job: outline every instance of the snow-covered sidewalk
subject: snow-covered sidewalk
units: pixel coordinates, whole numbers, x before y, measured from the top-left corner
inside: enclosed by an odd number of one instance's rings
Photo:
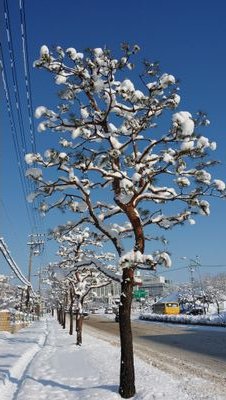
[[[75,346],[75,337],[68,335],[67,331],[62,329],[54,319],[49,319],[34,323],[31,327],[22,330],[16,334],[0,333],[0,400],[68,400],[72,399],[91,400],[95,399],[102,400],[122,399],[118,394],[119,368],[120,351],[118,347],[93,336],[86,326],[84,337],[84,344],[80,347]],[[226,400],[226,394],[221,396],[208,395],[208,391],[204,389],[202,393],[200,391],[195,394],[189,391],[189,381],[187,387],[178,380],[137,358],[136,359],[136,381],[137,393],[134,399],[139,400],[185,400],[198,400],[202,399],[211,400]]]

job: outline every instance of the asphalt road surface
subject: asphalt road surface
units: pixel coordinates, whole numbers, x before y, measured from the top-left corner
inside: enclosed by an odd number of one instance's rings
[[[226,400],[226,329],[222,328],[212,328],[188,326],[150,322],[138,321],[133,321],[132,325],[134,346],[135,354],[157,367],[178,377],[187,376],[204,379],[210,382],[223,391]],[[91,315],[90,319],[84,322],[91,330],[95,329],[95,333],[103,339],[109,341],[115,345],[119,345],[119,324],[112,319],[108,319],[103,316],[97,315]]]

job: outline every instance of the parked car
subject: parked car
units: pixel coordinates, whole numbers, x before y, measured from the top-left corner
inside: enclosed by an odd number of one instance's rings
[[[85,319],[89,319],[89,313],[85,311],[82,313],[83,318]],[[78,311],[74,310],[73,313],[74,315],[78,314]]]
[[[201,307],[195,307],[191,309],[186,312],[187,315],[195,315],[193,316],[198,315],[203,315],[204,313],[204,309]]]
[[[113,309],[111,307],[107,307],[105,310],[105,314],[113,314]]]
[[[115,316],[115,322],[119,322],[119,312],[117,312]]]
[[[91,314],[98,314],[99,313],[99,309],[97,308],[93,308],[91,312],[93,313]]]

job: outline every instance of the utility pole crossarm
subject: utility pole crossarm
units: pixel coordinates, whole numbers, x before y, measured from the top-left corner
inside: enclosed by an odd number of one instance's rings
[[[44,248],[44,243],[45,243],[43,234],[32,234],[30,235],[29,236],[30,240],[27,243],[28,246],[30,246],[29,258],[28,271],[28,280],[31,281],[32,265],[32,256],[36,256],[41,254],[43,252]]]

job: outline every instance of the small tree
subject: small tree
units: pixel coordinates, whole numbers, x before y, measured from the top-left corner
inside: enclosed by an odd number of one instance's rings
[[[203,284],[204,291],[206,295],[206,296],[209,300],[209,302],[216,303],[217,309],[218,314],[220,314],[220,303],[222,302],[226,302],[226,275],[225,273],[221,273],[214,276],[206,276],[203,280],[202,284]]]
[[[169,254],[165,251],[145,252],[145,243],[149,235],[148,227],[157,227],[167,229],[187,221],[194,225],[193,216],[197,214],[209,215],[210,211],[206,196],[222,196],[226,185],[219,179],[212,180],[211,174],[206,170],[215,163],[206,157],[208,150],[215,150],[216,143],[197,133],[198,127],[210,124],[205,114],[200,113],[194,117],[187,111],[174,112],[168,130],[166,124],[168,113],[178,107],[180,102],[175,77],[167,73],[161,74],[156,63],[145,61],[142,71],[131,80],[134,66],[131,62],[131,57],[140,50],[136,44],[132,49],[126,43],[122,47],[123,55],[118,59],[112,56],[109,50],[98,48],[87,51],[85,55],[70,47],[65,51],[58,46],[54,55],[45,45],[41,47],[40,59],[35,62],[35,67],[47,70],[54,76],[56,85],[61,85],[60,97],[62,101],[55,111],[43,106],[36,108],[35,116],[42,119],[38,126],[38,132],[50,131],[67,135],[59,140],[60,148],[51,148],[46,151],[43,157],[39,154],[26,154],[27,164],[37,163],[44,168],[55,169],[55,180],[48,180],[42,176],[42,169],[32,168],[26,173],[38,183],[38,190],[29,197],[30,201],[37,196],[44,196],[40,208],[43,214],[55,207],[71,210],[77,218],[70,226],[91,225],[113,244],[122,272],[120,320],[121,357],[119,394],[125,398],[132,397],[135,393],[133,351],[130,315],[135,269],[139,267],[154,269],[157,264],[171,265]],[[164,111],[163,126],[157,126]],[[131,241],[123,240],[130,235]]]
[[[108,262],[114,258],[114,255],[108,252],[105,253],[101,252],[98,253],[98,247],[102,247],[100,235],[92,233],[89,229],[74,228],[67,234],[61,234],[62,227],[54,230],[53,235],[61,245],[58,252],[61,259],[58,265],[62,271],[63,270],[66,275],[65,282],[69,284],[69,292],[70,304],[69,308],[70,316],[70,326],[69,333],[73,335],[73,307],[76,302],[76,321],[77,345],[81,345],[82,341],[83,304],[85,299],[93,289],[100,288],[109,285],[113,278],[118,281],[120,281],[120,276],[115,273],[112,266],[107,265]]]
[[[67,278],[70,283],[72,287],[72,297],[74,294],[74,299],[76,302],[76,324],[77,340],[76,345],[82,345],[82,338],[83,316],[83,307],[85,299],[89,295],[92,290],[103,287],[108,285],[112,282],[108,279],[101,273],[97,271],[89,269],[90,270],[84,269],[82,271],[78,271],[70,275],[73,275]]]
[[[0,309],[13,308],[21,309],[20,308],[20,304],[24,305],[24,303],[23,299],[21,300],[20,290],[24,290],[26,289],[18,286],[15,286],[10,283],[10,276],[0,275]]]

